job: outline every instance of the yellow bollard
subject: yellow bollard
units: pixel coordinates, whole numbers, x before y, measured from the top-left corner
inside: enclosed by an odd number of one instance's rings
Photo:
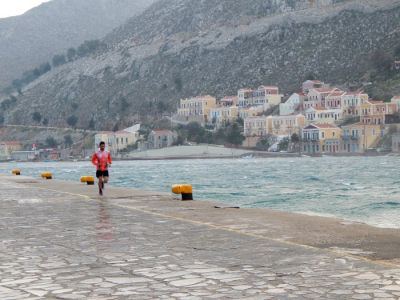
[[[192,185],[188,184],[174,184],[176,185],[172,185],[172,192],[176,194],[181,194],[182,196],[182,200],[193,200],[192,187]]]
[[[83,183],[87,183],[87,185],[94,185],[94,177],[92,176],[81,176],[80,181]]]
[[[13,169],[12,172],[12,174],[16,175],[20,175],[21,173],[20,169]]]
[[[41,175],[42,178],[47,179],[52,179],[52,173],[48,171],[44,172],[42,172]]]

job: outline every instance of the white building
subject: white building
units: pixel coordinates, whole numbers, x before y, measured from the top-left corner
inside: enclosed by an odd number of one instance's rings
[[[311,107],[305,111],[305,116],[308,123],[322,123],[333,124],[337,122],[341,119],[343,114],[341,109],[316,109]]]
[[[281,116],[291,115],[292,114],[298,109],[302,106],[305,96],[304,94],[296,93],[295,93],[291,95],[288,100],[284,103],[279,104],[279,111]]]
[[[97,150],[101,141],[104,141],[106,146],[106,150],[110,152],[112,156],[115,155],[122,150],[126,149],[128,146],[133,145],[137,142],[140,137],[139,131],[140,129],[140,124],[135,125],[117,132],[107,131],[100,132],[95,135],[95,142],[94,149]]]

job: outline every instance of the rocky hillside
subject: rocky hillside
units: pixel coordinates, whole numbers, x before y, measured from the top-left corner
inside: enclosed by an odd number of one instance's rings
[[[338,84],[360,80],[371,67],[371,54],[380,49],[389,53],[398,46],[400,30],[400,0],[331,1],[253,0],[163,0],[154,4],[141,15],[131,20],[108,35],[104,41],[108,46],[89,56],[55,68],[27,86],[22,91],[3,113],[4,122],[22,124],[45,121],[50,125],[63,126],[67,124],[84,128],[113,129],[141,120],[147,116],[156,116],[175,111],[180,98],[208,93],[218,97],[235,93],[240,87],[256,87],[261,84],[277,84],[286,92],[294,91],[306,77],[312,74],[326,82]],[[32,117],[35,112],[43,117],[34,121]]]
[[[0,19],[0,90],[17,78],[25,71],[51,60],[52,56],[63,52],[70,47],[75,47],[86,40],[102,38],[113,29],[124,23],[131,17],[141,12],[155,0],[52,0],[37,7],[20,16]]]

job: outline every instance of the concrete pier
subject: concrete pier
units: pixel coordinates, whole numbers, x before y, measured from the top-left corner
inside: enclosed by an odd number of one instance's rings
[[[106,187],[104,196],[97,196],[97,187],[77,183],[18,176],[0,176],[0,299],[235,299],[400,299],[400,230],[384,229],[334,219],[292,214],[263,209],[248,209],[229,207],[222,204],[204,201],[180,201],[173,195],[118,188]]]

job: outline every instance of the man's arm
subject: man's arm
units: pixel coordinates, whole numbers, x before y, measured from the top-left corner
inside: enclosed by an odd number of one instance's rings
[[[95,152],[92,156],[92,157],[91,161],[93,165],[97,166],[98,164],[98,160],[96,155]]]
[[[112,164],[112,160],[111,155],[112,154],[108,153],[108,164],[111,165]]]

